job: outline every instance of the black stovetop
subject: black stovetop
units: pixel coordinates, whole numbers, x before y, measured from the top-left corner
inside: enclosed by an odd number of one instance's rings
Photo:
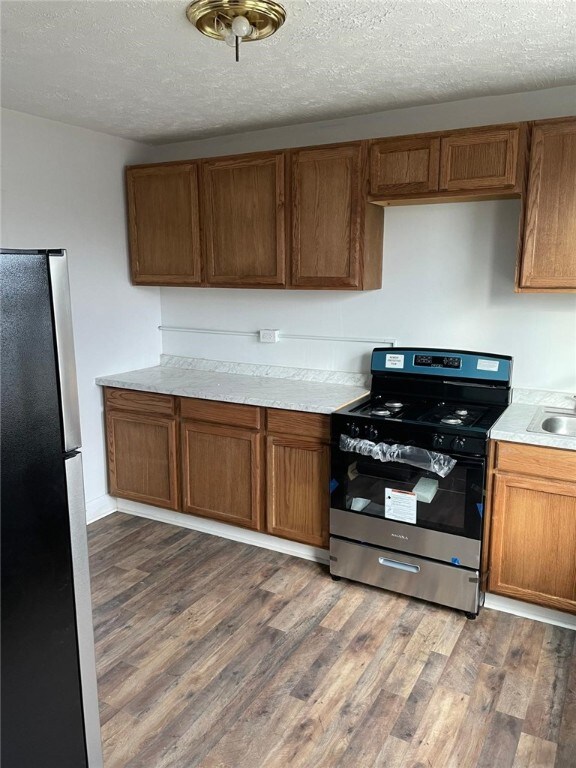
[[[341,435],[378,442],[405,444],[443,452],[482,457],[486,456],[489,430],[504,411],[507,406],[461,401],[445,401],[423,398],[394,398],[371,395],[360,401],[349,405],[333,413],[331,419],[332,442],[338,446]],[[387,402],[402,403],[400,407],[385,406]]]
[[[440,429],[447,427],[457,427],[483,433],[487,432],[503,412],[506,407],[461,401],[452,402],[425,398],[409,398],[375,394],[358,404],[350,406],[347,410],[350,414],[371,420],[376,424],[384,420],[434,426]]]
[[[372,388],[368,396],[337,411],[331,417],[332,444],[338,446],[342,435],[374,442],[395,442],[434,450],[481,457],[486,456],[488,432],[510,403],[510,390],[512,359],[508,356],[453,350],[425,349],[412,347],[374,348],[371,362]]]

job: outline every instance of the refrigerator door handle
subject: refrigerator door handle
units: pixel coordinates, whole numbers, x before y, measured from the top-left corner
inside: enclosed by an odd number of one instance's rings
[[[74,589],[80,669],[87,755],[89,768],[102,768],[103,764],[97,686],[89,567],[82,462],[81,453],[76,453],[65,460],[72,558],[74,578]]]
[[[81,437],[74,346],[72,326],[72,319],[66,250],[51,252],[49,257],[49,269],[52,297],[56,342],[58,353],[58,366],[64,439],[64,452],[68,452],[81,447]]]

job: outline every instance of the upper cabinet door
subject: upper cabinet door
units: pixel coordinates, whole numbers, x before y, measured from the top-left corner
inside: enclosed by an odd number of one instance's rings
[[[352,144],[328,148],[316,148],[293,151],[291,164],[292,192],[291,204],[292,220],[292,264],[291,285],[301,287],[361,287],[360,251],[362,235],[365,198],[363,186],[364,146],[360,141]]]
[[[132,282],[139,284],[168,285],[197,285],[201,283],[200,231],[198,193],[198,168],[195,162],[163,166],[128,168],[126,172]]]
[[[438,182],[440,151],[440,139],[436,137],[409,136],[400,138],[381,139],[372,143],[370,153],[370,193],[374,196],[400,195],[433,192],[438,190]]]
[[[508,129],[472,130],[441,138],[440,191],[447,191],[515,188],[517,184],[518,152],[520,136],[520,127],[515,127]]]
[[[211,285],[232,286],[283,286],[285,281],[285,164],[283,151],[208,160],[202,163],[202,202],[207,283]]]
[[[572,291],[576,289],[576,118],[567,120],[538,124],[533,127],[523,242],[519,274],[519,290],[526,289]]]

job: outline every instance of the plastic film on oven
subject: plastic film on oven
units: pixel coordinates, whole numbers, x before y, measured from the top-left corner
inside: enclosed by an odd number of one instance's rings
[[[356,438],[341,434],[339,446],[341,450],[371,457],[382,462],[397,462],[411,465],[421,469],[433,472],[444,478],[451,472],[457,462],[450,456],[414,446],[406,446],[398,444],[376,443],[366,439]]]

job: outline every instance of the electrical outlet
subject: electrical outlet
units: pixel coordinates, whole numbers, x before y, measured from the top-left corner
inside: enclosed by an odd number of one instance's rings
[[[265,343],[275,343],[279,341],[280,331],[277,329],[260,329],[259,334],[259,338],[260,342]]]

